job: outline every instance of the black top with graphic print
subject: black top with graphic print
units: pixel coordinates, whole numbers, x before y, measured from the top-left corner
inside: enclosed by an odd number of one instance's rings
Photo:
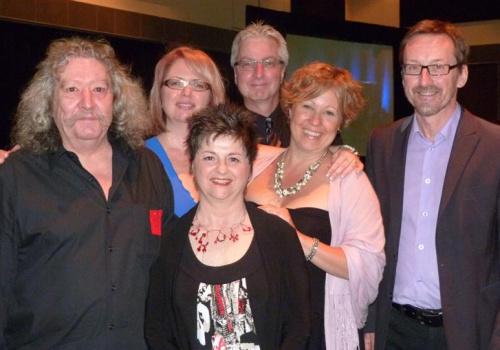
[[[245,255],[239,260],[231,264],[218,267],[204,265],[195,256],[190,245],[186,245],[183,254],[181,268],[179,272],[178,289],[184,292],[175,296],[175,301],[179,310],[181,310],[182,324],[189,325],[188,330],[190,347],[198,349],[252,348],[259,349],[257,334],[259,327],[265,327],[265,325],[256,325],[253,318],[253,310],[263,304],[255,301],[267,300],[268,289],[266,283],[262,283],[265,277],[258,247],[254,239]]]

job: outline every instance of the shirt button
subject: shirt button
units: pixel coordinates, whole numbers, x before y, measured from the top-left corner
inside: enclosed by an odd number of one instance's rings
[[[115,291],[116,290],[116,286],[114,285],[111,286],[111,291]]]
[[[113,251],[113,247],[111,246],[109,246],[108,249],[109,252],[112,252]]]
[[[422,277],[421,276],[417,277],[417,281],[416,279],[417,282],[422,282]]]
[[[424,245],[423,244],[419,244],[418,247],[419,250],[423,250],[424,249]]]
[[[422,214],[425,218],[426,216],[427,218],[428,214],[427,212],[423,212]]]
[[[108,213],[108,215],[111,211],[111,210],[108,206],[106,209],[106,213]]]
[[[431,182],[432,181],[428,178],[426,179],[425,180],[425,184],[430,184]]]
[[[109,324],[111,325],[108,325],[108,329],[110,330],[113,330],[114,329],[114,325],[113,324]]]

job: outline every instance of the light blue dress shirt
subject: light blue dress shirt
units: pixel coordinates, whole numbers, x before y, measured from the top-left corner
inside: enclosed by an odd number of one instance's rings
[[[461,108],[458,104],[451,117],[437,134],[433,142],[425,138],[419,127],[415,115],[409,139],[406,158],[403,207],[401,233],[394,291],[393,296],[393,301],[399,304],[407,304],[426,309],[441,309],[441,304],[436,247],[436,231],[439,209],[448,162],[460,117]]]

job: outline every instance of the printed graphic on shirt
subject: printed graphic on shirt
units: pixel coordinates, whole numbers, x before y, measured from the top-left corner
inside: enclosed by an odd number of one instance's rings
[[[248,296],[246,279],[245,278],[227,284],[217,285],[209,285],[204,283],[200,283],[197,297],[197,338],[202,349],[221,350],[260,350],[257,340],[256,331]]]

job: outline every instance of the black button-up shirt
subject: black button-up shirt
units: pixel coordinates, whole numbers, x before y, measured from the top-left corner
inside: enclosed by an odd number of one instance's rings
[[[0,166],[0,264],[1,300],[0,311],[5,307],[7,320],[0,335],[8,349],[146,349],[143,335],[144,313],[150,267],[158,255],[161,231],[173,217],[173,201],[172,190],[161,163],[152,152],[144,148],[134,151],[123,145],[114,144],[113,149],[113,180],[107,201],[99,184],[93,176],[82,167],[76,155],[61,149],[57,152],[34,157],[21,150],[12,154],[6,163]]]

